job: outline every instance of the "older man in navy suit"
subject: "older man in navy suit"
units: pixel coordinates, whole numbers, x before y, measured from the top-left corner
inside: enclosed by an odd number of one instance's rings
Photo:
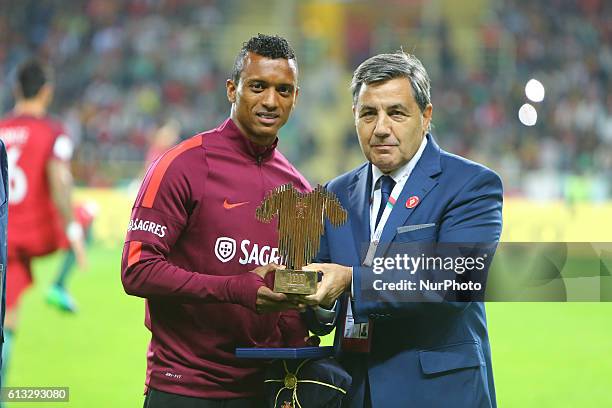
[[[317,294],[307,298],[311,304],[325,307],[310,315],[313,329],[317,334],[325,334],[337,327],[335,340],[340,361],[353,377],[353,385],[348,397],[349,407],[475,408],[496,406],[491,360],[484,305],[479,302],[402,302],[390,297],[375,299],[365,297],[361,285],[373,272],[369,256],[383,257],[388,243],[497,243],[500,237],[502,225],[502,184],[500,178],[488,168],[440,149],[429,130],[432,114],[429,76],[421,63],[414,55],[399,52],[392,54],[380,54],[365,61],[355,71],[352,83],[354,120],[361,148],[368,162],[328,183],[326,188],[336,194],[349,215],[349,221],[338,228],[327,223],[317,262],[306,267],[324,272]]]

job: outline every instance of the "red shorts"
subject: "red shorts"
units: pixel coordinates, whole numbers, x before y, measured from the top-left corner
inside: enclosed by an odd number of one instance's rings
[[[61,226],[60,220],[53,220],[35,225],[30,225],[17,227],[13,226],[9,226],[8,237],[8,253],[21,254],[22,256],[35,257],[51,254],[59,249],[64,249],[68,247],[66,238]]]
[[[32,284],[31,263],[31,257],[21,254],[9,254],[7,261],[6,286],[6,309],[9,310],[18,304],[21,296],[26,289]]]

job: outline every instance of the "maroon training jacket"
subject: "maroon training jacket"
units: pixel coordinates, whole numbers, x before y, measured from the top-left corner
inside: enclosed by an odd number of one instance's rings
[[[256,290],[265,282],[257,275],[248,272],[259,265],[279,261],[277,246],[277,221],[267,224],[256,221],[255,210],[270,190],[289,182],[300,192],[310,191],[309,184],[276,148],[276,142],[266,149],[251,143],[229,118],[216,129],[196,135],[165,153],[148,170],[133,208],[122,258],[122,282],[127,294],[147,298],[145,324],[152,334],[147,357],[147,386],[167,392],[194,397],[222,399],[254,396],[261,392],[262,384],[262,362],[234,357],[235,347],[277,346],[301,345],[307,333],[297,313],[276,313],[260,315],[255,313]]]

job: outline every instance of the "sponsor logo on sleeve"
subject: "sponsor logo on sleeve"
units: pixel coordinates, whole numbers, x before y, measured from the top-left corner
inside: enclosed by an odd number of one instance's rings
[[[152,233],[157,236],[161,238],[165,237],[167,232],[167,227],[152,221],[136,218],[129,221],[128,231],[142,231]]]

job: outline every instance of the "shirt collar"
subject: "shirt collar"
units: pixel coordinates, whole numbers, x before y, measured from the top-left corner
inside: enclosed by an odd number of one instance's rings
[[[238,141],[241,148],[245,153],[259,161],[265,161],[270,158],[277,146],[279,140],[277,136],[272,144],[267,146],[258,145],[247,138],[241,131],[231,118],[228,118],[220,127],[222,128],[226,126],[233,131],[237,136]]]
[[[397,183],[401,180],[407,179],[416,165],[423,153],[427,144],[427,138],[425,135],[418,149],[414,155],[409,161],[390,173],[389,176]],[[377,182],[381,176],[385,175],[381,170],[374,165],[372,165],[372,180],[371,180],[373,188],[371,190],[373,194],[377,186]]]

